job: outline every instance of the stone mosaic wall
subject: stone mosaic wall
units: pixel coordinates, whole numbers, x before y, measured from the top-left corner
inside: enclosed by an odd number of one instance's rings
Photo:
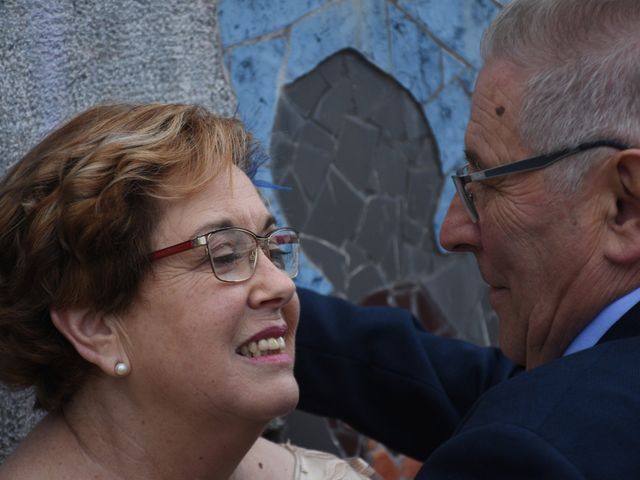
[[[501,3],[495,0],[458,0],[446,2],[425,0],[220,0],[218,6],[221,37],[225,61],[238,102],[239,114],[273,156],[276,170],[283,168],[277,163],[288,155],[287,142],[299,143],[299,149],[312,148],[332,131],[327,126],[328,119],[312,121],[306,128],[309,134],[302,143],[284,122],[285,111],[296,103],[296,83],[337,52],[347,49],[355,50],[369,66],[402,88],[413,107],[403,110],[421,119],[431,132],[432,152],[425,156],[438,179],[425,170],[419,175],[408,175],[403,186],[381,185],[404,190],[407,214],[411,208],[423,216],[406,222],[396,216],[398,199],[371,198],[357,185],[362,179],[349,178],[346,169],[357,170],[357,165],[338,161],[337,151],[320,146],[316,162],[292,167],[297,178],[279,176],[278,181],[293,181],[290,193],[264,192],[281,223],[299,221],[311,201],[299,202],[300,195],[309,185],[308,177],[325,171],[333,190],[346,204],[337,209],[328,195],[317,197],[326,206],[303,226],[309,244],[297,283],[325,293],[336,292],[356,301],[380,288],[390,289],[409,271],[409,281],[428,285],[427,291],[456,335],[484,345],[495,342],[495,317],[487,306],[486,293],[473,259],[463,255],[443,257],[436,238],[454,189],[448,177],[463,159],[463,133],[469,113],[470,95],[480,61],[478,47],[482,32],[499,10]],[[365,257],[387,263],[382,267],[357,261],[358,271],[341,272],[340,258],[347,267],[358,254],[351,243],[327,243],[324,235],[337,235],[336,228],[349,225],[351,233],[339,232],[351,239],[383,227],[377,221],[386,217],[392,222],[396,221],[405,238],[397,240],[397,257],[414,248],[405,260],[386,256],[384,244],[365,245]],[[371,139],[361,120],[353,120],[344,127],[356,133],[352,141],[367,144]],[[303,90],[309,90],[310,96],[301,102],[314,103],[318,85],[307,83]],[[367,202],[373,204],[369,210],[380,215],[359,216],[356,211]],[[263,169],[263,179],[273,180],[270,169]],[[385,167],[396,174],[400,170],[389,161]],[[337,91],[332,94],[334,104],[344,92]],[[318,178],[317,189],[322,187],[324,179]],[[337,115],[327,110],[321,115]],[[337,160],[326,168],[330,158]],[[386,152],[394,150],[387,143]]]
[[[490,345],[496,342],[497,319],[488,305],[485,288],[472,256],[444,254],[437,241],[440,225],[454,191],[448,176],[463,159],[463,133],[469,113],[470,95],[479,64],[478,46],[481,33],[499,10],[502,2],[487,0],[420,0],[248,1],[219,0],[220,24],[225,60],[238,101],[238,111],[272,155],[272,166],[263,172],[264,178],[290,189],[265,192],[279,220],[301,230],[305,256],[298,284],[367,304],[398,305],[412,310],[429,330]],[[329,441],[317,433],[324,427],[315,419],[296,412],[287,422],[292,441],[305,444],[313,431],[311,446],[350,455],[362,455],[375,465],[385,479],[410,478],[419,465],[361,437],[339,422],[331,421]]]

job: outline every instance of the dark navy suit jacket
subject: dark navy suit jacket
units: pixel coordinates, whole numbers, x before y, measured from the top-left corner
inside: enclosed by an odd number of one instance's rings
[[[640,479],[640,303],[611,328],[595,347],[553,361],[527,372],[510,362],[498,349],[478,347],[461,341],[439,337],[427,333],[411,315],[403,310],[379,307],[359,307],[299,288],[302,309],[297,339],[296,373],[301,389],[300,409],[317,414],[342,419],[360,431],[403,453],[425,462],[417,479]]]

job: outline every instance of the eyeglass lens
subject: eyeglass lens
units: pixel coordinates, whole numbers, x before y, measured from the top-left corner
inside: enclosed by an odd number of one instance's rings
[[[299,240],[296,232],[290,229],[277,229],[266,237],[255,237],[250,232],[238,229],[229,229],[213,233],[208,238],[208,251],[214,273],[219,280],[230,282],[237,282],[246,280],[252,276],[255,270],[257,262],[257,247],[260,246],[267,257],[275,265],[286,273],[291,278],[295,277],[298,272]]]
[[[472,195],[467,191],[460,178],[454,176],[452,179],[459,197],[468,213],[473,221],[476,222],[478,221],[478,216],[473,199]]]

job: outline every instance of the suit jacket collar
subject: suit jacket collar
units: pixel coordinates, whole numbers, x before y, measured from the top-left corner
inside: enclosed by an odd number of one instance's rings
[[[600,344],[609,341],[632,337],[636,336],[640,336],[640,303],[637,303],[613,325],[612,325],[596,344]]]

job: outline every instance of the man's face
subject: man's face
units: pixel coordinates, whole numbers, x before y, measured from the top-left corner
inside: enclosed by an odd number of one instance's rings
[[[469,251],[476,256],[483,277],[490,287],[490,301],[500,320],[499,329],[500,346],[507,356],[518,363],[530,367],[559,356],[583,325],[581,320],[586,314],[582,309],[585,283],[594,270],[591,262],[597,239],[594,218],[579,202],[585,202],[583,193],[568,195],[550,192],[545,188],[543,171],[508,176],[485,182],[472,182],[466,187],[472,192],[479,217],[478,223],[473,223],[457,197],[452,201],[441,231],[441,245],[452,251]],[[494,62],[481,71],[472,101],[471,117],[465,135],[465,144],[471,172],[523,159],[534,154],[520,143],[517,121],[521,106],[523,79],[514,68],[504,63]]]

